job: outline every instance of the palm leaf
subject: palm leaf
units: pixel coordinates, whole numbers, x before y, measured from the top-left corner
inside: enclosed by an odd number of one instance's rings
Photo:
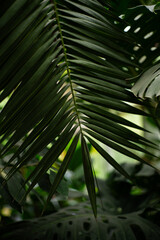
[[[135,84],[132,89],[133,93],[137,96],[144,99],[149,98],[155,100],[160,96],[159,78],[160,72],[160,64],[158,64],[150,68],[145,72],[142,75]]]
[[[33,1],[27,0],[21,1],[17,0],[7,3],[0,20],[0,62],[1,66],[0,87],[0,102],[7,101],[0,115],[1,126],[0,130],[2,147],[1,152],[2,157],[18,143],[18,148],[6,166],[11,166],[6,178],[11,178],[19,169],[30,161],[52,142],[52,146],[37,165],[25,182],[29,187],[25,195],[30,191],[51,166],[55,163],[59,156],[70,142],[72,143],[55,179],[49,198],[50,199],[64,174],[71,159],[80,135],[82,144],[83,161],[86,183],[94,212],[96,216],[95,190],[91,162],[84,136],[95,139],[132,158],[143,161],[139,156],[132,152],[132,148],[147,153],[145,149],[138,145],[152,145],[149,141],[141,137],[124,126],[129,126],[139,129],[143,129],[117,115],[114,110],[111,114],[110,109],[135,114],[147,115],[144,111],[130,104],[142,104],[130,91],[132,85],[126,82],[126,78],[131,78],[133,70],[138,66],[132,59],[130,50],[133,46],[133,39],[119,27],[114,24],[115,20],[119,21],[118,17],[106,9],[107,5],[99,1],[86,0],[71,1],[41,0]],[[93,142],[100,154],[123,174],[128,176],[111,157]],[[122,136],[123,132],[128,135],[128,139]],[[125,43],[128,49],[124,48]]]

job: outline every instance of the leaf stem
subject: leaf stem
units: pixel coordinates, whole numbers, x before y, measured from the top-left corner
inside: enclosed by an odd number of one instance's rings
[[[81,134],[83,135],[82,131],[82,127],[81,126],[79,114],[77,109],[76,98],[75,96],[73,87],[70,73],[69,64],[68,62],[66,50],[63,37],[61,26],[58,13],[57,4],[56,0],[50,0],[53,2],[55,11],[56,18],[59,30],[61,41],[64,53],[65,62],[67,67],[67,73],[69,80],[70,85],[71,93],[73,100],[75,110],[77,117],[78,123],[80,130]]]

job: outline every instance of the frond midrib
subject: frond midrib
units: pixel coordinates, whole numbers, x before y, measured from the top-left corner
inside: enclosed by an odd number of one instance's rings
[[[56,18],[57,23],[59,31],[61,41],[63,49],[65,62],[66,66],[67,69],[66,69],[69,81],[70,89],[71,89],[71,93],[73,101],[74,108],[77,118],[79,128],[82,135],[83,135],[80,119],[79,113],[78,111],[78,107],[76,101],[76,97],[74,91],[73,84],[71,78],[69,66],[68,61],[66,50],[66,49],[63,36],[62,32],[61,23],[60,23],[58,11],[57,4],[56,0],[50,0],[53,2],[54,6],[54,7]]]

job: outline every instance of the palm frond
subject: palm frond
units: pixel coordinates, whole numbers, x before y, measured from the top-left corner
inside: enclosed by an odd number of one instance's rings
[[[156,65],[151,67],[145,72],[142,75],[135,84],[132,89],[135,95],[141,98],[145,98],[156,99],[160,96],[159,77],[160,73],[160,64],[156,64]]]
[[[107,152],[103,150],[99,144],[103,143],[132,158],[143,161],[137,154],[132,153],[132,148],[148,154],[148,152],[138,144],[153,146],[150,142],[127,128],[129,126],[140,129],[140,127],[118,116],[115,111],[125,112],[135,114],[148,115],[133,104],[143,105],[130,91],[132,85],[126,82],[126,79],[132,77],[132,72],[137,66],[129,50],[134,47],[132,38],[114,23],[118,18],[99,1],[85,0],[72,1],[40,0],[34,1],[26,0],[22,1],[16,0],[7,5],[0,20],[0,61],[1,65],[0,86],[1,93],[0,102],[7,101],[0,115],[1,126],[0,130],[2,147],[1,152],[2,157],[18,143],[19,147],[6,165],[11,167],[5,179],[9,179],[13,174],[30,161],[51,142],[52,146],[37,165],[25,182],[30,184],[25,196],[56,161],[68,144],[71,144],[68,152],[58,172],[49,197],[50,199],[64,174],[75,150],[80,135],[81,138],[85,179],[94,213],[96,215],[95,187],[90,158],[86,143],[86,137],[100,154],[119,171],[126,176],[128,175]],[[124,47],[125,43],[128,49]]]

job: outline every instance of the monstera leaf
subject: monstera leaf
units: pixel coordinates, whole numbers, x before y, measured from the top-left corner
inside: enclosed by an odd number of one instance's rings
[[[112,215],[106,212],[102,211],[99,213],[97,218],[95,219],[91,209],[90,205],[81,203],[77,206],[65,208],[54,214],[37,219],[16,223],[12,225],[8,226],[1,231],[1,240],[8,240],[13,239],[18,240],[22,239],[27,240],[48,240],[55,239],[53,240],[72,239],[82,239],[87,240],[96,239],[107,240],[105,239],[114,240],[137,240],[141,239],[146,240],[154,239],[155,240],[159,240],[160,236],[160,228],[156,225],[145,219],[140,216],[140,213],[134,213],[122,215]]]
[[[132,52],[132,57],[133,59],[134,57],[137,62],[138,68],[135,68],[135,72],[134,75],[137,76],[137,73],[141,73],[154,65],[158,61],[159,53],[159,46],[160,38],[159,34],[160,30],[160,26],[154,23],[159,22],[160,18],[160,16],[159,12],[156,14],[150,11],[146,7],[142,6],[139,7],[127,10],[127,11],[123,17],[128,26],[124,25],[124,31],[126,31],[131,34],[134,38],[136,45],[133,47],[128,45],[126,48],[131,54]]]
[[[134,194],[132,192],[133,185],[125,178],[116,171],[112,171],[106,181],[98,180],[100,188],[100,194],[98,198],[98,215],[96,219],[93,214],[89,202],[79,202],[78,205],[69,206],[62,209],[53,214],[46,216],[30,220],[27,220],[4,226],[0,228],[0,235],[2,240],[8,240],[13,239],[17,240],[21,239],[42,240],[46,239],[48,240],[55,239],[53,240],[74,239],[88,239],[131,240],[146,240],[153,239],[158,240],[160,236],[159,215],[158,205],[159,201],[159,179],[160,177],[157,172],[153,170],[153,168],[137,164],[135,165],[124,165],[135,179],[136,178],[139,185],[139,190],[141,187],[141,192]]]

